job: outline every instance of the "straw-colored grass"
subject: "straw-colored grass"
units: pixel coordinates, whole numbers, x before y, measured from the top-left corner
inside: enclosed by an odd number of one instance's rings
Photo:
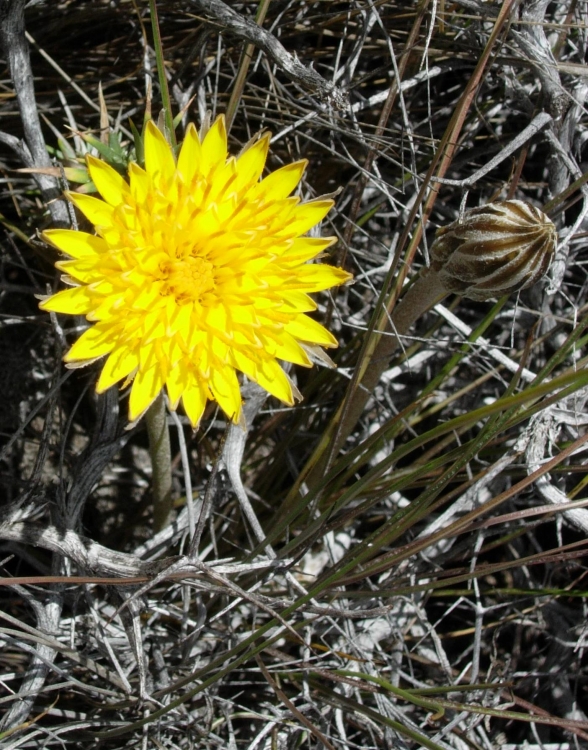
[[[583,3],[423,3],[272,0],[262,26],[315,78],[283,69],[289,58],[255,46],[247,68],[241,55],[248,41],[213,18],[215,3],[159,0],[161,32],[174,108],[186,111],[177,138],[187,123],[236,107],[230,138],[234,154],[262,127],[272,131],[270,169],[303,157],[310,161],[301,192],[305,199],[340,191],[322,232],[340,237],[329,261],[354,273],[356,283],[320,297],[317,317],[338,336],[337,369],[290,370],[305,400],[290,409],[244,385],[248,432],[230,426],[211,403],[196,433],[182,415],[170,420],[176,522],[153,537],[148,446],[144,423],[126,431],[126,395],[115,389],[97,398],[95,367],[65,372],[60,358],[85,324],[84,319],[49,318],[34,296],[56,289],[55,255],[36,234],[57,219],[43,202],[88,146],[78,133],[106,136],[106,120],[128,148],[147,108],[158,118],[160,99],[146,1],[33,3],[25,15],[38,110],[53,169],[36,181],[19,140],[26,134],[7,66],[0,87],[1,244],[0,377],[2,596],[0,610],[0,738],[3,748],[78,747],[245,748],[550,748],[585,747],[588,739],[585,644],[586,464],[587,329],[584,218],[588,211],[585,170],[587,12]],[[436,228],[456,220],[464,208],[512,197],[544,207],[556,224],[561,244],[547,278],[529,290],[496,301],[474,302],[452,296],[420,317],[383,374],[341,451],[334,450],[334,416],[353,395],[404,284],[426,263]],[[197,559],[188,559],[186,492],[191,486],[200,536]],[[232,11],[253,21],[257,2],[229,3]]]

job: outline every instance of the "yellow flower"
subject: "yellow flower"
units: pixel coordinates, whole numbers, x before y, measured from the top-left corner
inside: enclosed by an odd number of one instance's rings
[[[260,180],[266,159],[270,136],[263,136],[236,158],[228,156],[224,118],[219,117],[201,142],[194,126],[190,124],[176,163],[173,152],[158,128],[150,121],[145,132],[145,170],[131,162],[128,182],[106,163],[88,156],[89,173],[103,199],[75,193],[67,196],[95,226],[97,235],[59,228],[44,232],[44,238],[72,259],[56,263],[70,287],[42,301],[43,310],[84,316],[95,324],[82,334],[64,358],[73,367],[107,356],[96,387],[100,393],[123,379],[132,383],[128,415],[132,422],[141,416],[165,386],[173,410],[181,400],[192,425],[197,426],[208,400],[215,400],[233,422],[240,419],[241,399],[237,370],[289,405],[297,392],[277,360],[311,366],[305,346],[337,347],[336,339],[306,313],[317,309],[309,294],[341,284],[351,277],[345,271],[326,265],[308,264],[336,240],[301,236],[325,217],[333,201],[321,199],[301,204],[298,197],[288,197],[301,180],[307,162],[294,162]]]

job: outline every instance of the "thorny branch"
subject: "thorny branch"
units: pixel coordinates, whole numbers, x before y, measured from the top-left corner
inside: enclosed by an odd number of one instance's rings
[[[276,566],[283,567],[289,564],[290,560],[271,561],[263,560],[247,564],[240,564],[229,561],[221,561],[210,566],[205,566],[201,563],[196,563],[189,557],[170,557],[155,561],[144,561],[135,555],[112,550],[84,536],[73,531],[26,521],[5,521],[0,524],[0,540],[12,541],[33,546],[63,555],[73,562],[82,570],[95,577],[119,579],[122,585],[129,579],[157,576],[163,572],[173,574],[175,579],[179,579],[186,575],[193,575],[195,571],[209,570],[215,574],[241,574],[262,571]],[[2,579],[3,585],[11,585],[11,579]],[[64,579],[57,576],[53,582]]]

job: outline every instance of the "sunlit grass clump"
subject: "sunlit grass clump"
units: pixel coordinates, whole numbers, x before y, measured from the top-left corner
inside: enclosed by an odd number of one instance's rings
[[[89,173],[103,199],[77,193],[67,196],[96,228],[97,235],[66,229],[47,230],[43,236],[72,259],[56,263],[70,287],[41,302],[45,311],[82,315],[94,323],[74,344],[64,359],[73,367],[107,356],[96,387],[101,393],[117,382],[131,383],[128,418],[137,420],[165,387],[173,410],[181,401],[192,424],[197,426],[208,400],[215,400],[230,419],[237,422],[242,411],[238,371],[287,404],[293,404],[297,391],[277,360],[311,366],[306,347],[336,347],[337,342],[330,332],[306,314],[317,308],[309,294],[330,288],[349,280],[349,273],[329,265],[308,263],[336,241],[332,237],[314,238],[303,236],[327,215],[333,201],[324,199],[303,203],[291,194],[301,180],[307,162],[296,161],[260,180],[267,156],[270,136],[263,135],[237,158],[228,156],[225,120],[219,116],[202,141],[193,125],[189,126],[177,160],[161,131],[149,121],[144,139],[145,169],[131,162],[128,182],[107,163],[88,156]]]

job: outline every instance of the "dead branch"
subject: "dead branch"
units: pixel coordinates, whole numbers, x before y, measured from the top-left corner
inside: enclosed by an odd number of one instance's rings
[[[196,6],[208,19],[221,26],[223,30],[258,47],[291,79],[305,88],[315,93],[322,99],[330,103],[338,109],[345,109],[347,102],[347,98],[345,94],[340,88],[324,79],[320,74],[300,62],[296,54],[292,55],[275,36],[255,23],[237,13],[221,0],[191,0],[192,4]]]
[[[51,165],[41,127],[34,90],[33,75],[31,67],[28,43],[25,37],[25,29],[24,16],[25,0],[0,0],[0,42],[8,61],[20,111],[26,144],[32,158],[32,165],[25,162],[26,166],[47,167]],[[70,224],[66,203],[59,198],[62,192],[56,179],[44,174],[34,174],[35,178],[54,223],[58,225],[66,226]]]

